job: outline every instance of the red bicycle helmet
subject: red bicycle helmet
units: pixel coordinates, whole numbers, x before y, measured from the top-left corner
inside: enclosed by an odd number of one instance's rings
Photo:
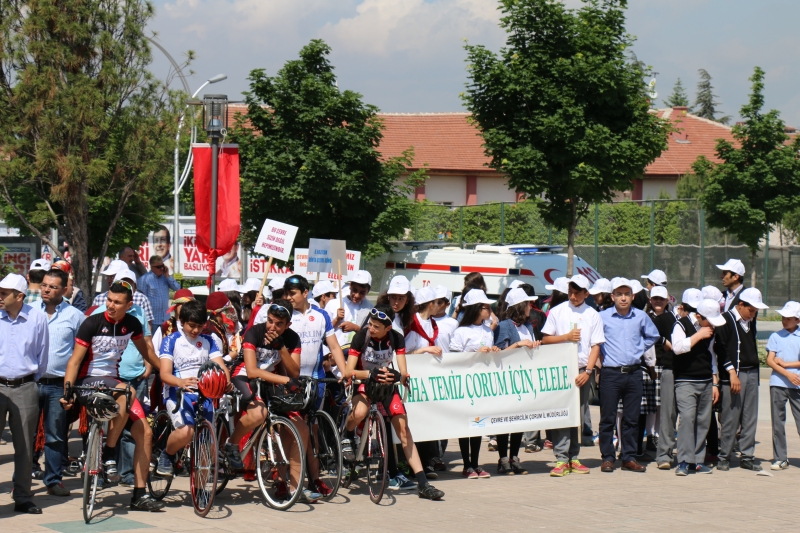
[[[209,361],[202,365],[198,372],[198,389],[205,398],[214,399],[218,399],[223,396],[227,388],[227,376],[217,363]]]

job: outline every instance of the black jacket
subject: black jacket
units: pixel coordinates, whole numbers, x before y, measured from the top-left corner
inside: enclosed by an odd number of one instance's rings
[[[673,373],[675,381],[711,381],[713,376],[713,356],[709,349],[714,338],[712,337],[698,342],[691,348],[689,352],[674,355]],[[698,330],[689,317],[684,317],[677,321],[679,327],[683,328],[687,338],[695,334]]]
[[[659,341],[655,344],[656,361],[656,365],[669,369],[673,368],[673,359],[674,355],[673,351],[666,348],[665,343],[671,339],[672,332],[677,319],[670,310],[667,310],[658,316],[650,314],[651,319],[657,328],[661,337]]]
[[[720,381],[729,382],[729,370],[734,369],[737,374],[742,369],[758,368],[759,364],[757,345],[756,321],[752,319],[748,332],[744,330],[731,311],[722,314],[726,322],[724,326],[715,328],[714,342],[714,348],[718,358]]]

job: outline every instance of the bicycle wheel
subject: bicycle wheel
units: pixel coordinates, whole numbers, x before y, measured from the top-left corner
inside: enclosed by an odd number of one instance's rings
[[[306,472],[306,461],[305,448],[298,431],[289,419],[279,416],[271,419],[269,428],[261,430],[261,434],[256,452],[258,484],[269,506],[277,510],[285,510],[290,508],[298,499],[302,493]],[[293,488],[290,482],[290,472],[293,465],[296,470],[295,482],[297,486]]]
[[[224,490],[229,480],[233,477],[233,473],[229,471],[229,466],[222,447],[229,437],[228,421],[222,416],[216,416],[215,412],[215,419],[217,443],[219,450],[219,461],[217,487],[215,495],[219,495]]]
[[[314,455],[319,461],[319,480],[331,490],[330,494],[323,496],[323,500],[327,501],[333,498],[337,493],[343,473],[343,469],[340,436],[332,418],[327,412],[317,411],[310,417],[309,424],[312,433],[310,437]]]
[[[371,411],[368,418],[369,428],[368,433],[361,438],[368,438],[366,452],[367,450],[367,475],[371,501],[376,504],[380,502],[386,487],[388,476],[388,450],[386,446],[387,440],[385,423],[383,417],[377,412]]]
[[[147,483],[149,493],[151,497],[157,500],[162,500],[167,494],[172,482],[173,477],[161,477],[156,474],[156,470],[161,453],[166,447],[167,441],[172,430],[171,420],[169,414],[166,410],[160,410],[156,414],[152,421],[152,426],[153,440],[150,467]]]
[[[86,523],[90,523],[95,506],[98,486],[102,470],[101,446],[103,441],[103,431],[99,424],[92,422],[90,432],[87,440],[86,457],[84,464],[83,508],[83,516]]]
[[[202,420],[197,423],[191,449],[190,474],[190,482],[192,502],[197,515],[203,517],[207,515],[213,503],[217,482],[218,458],[217,443],[214,428],[208,420]]]

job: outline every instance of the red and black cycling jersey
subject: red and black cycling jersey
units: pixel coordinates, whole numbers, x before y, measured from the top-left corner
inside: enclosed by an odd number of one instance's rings
[[[357,370],[369,370],[386,367],[393,359],[395,353],[401,355],[405,354],[405,340],[402,334],[392,328],[383,339],[378,339],[370,337],[368,346],[366,346],[368,327],[363,327],[352,339],[349,352],[349,356],[353,356],[358,357],[358,361]]]
[[[261,323],[248,328],[245,334],[242,346],[243,350],[246,349],[254,350],[256,354],[256,359],[258,368],[270,372],[274,372],[277,365],[281,361],[280,354],[281,348],[285,346],[290,354],[301,354],[301,341],[299,335],[294,331],[288,328],[284,331],[282,335],[267,344],[265,340],[267,323]],[[244,361],[236,367],[233,376],[247,376]]]
[[[126,313],[121,320],[115,322],[109,318],[107,312],[88,317],[80,327],[76,336],[76,343],[89,348],[83,360],[79,371],[78,378],[90,376],[97,377],[118,377],[118,368],[122,355],[130,340],[137,340],[143,338],[143,327],[139,319]]]

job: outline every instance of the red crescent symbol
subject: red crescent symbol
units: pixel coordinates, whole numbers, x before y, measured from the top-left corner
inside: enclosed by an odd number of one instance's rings
[[[554,282],[553,278],[552,277],[551,272],[560,272],[560,270],[552,268],[550,269],[545,270],[544,275],[545,279],[547,280],[549,284],[553,284]]]

